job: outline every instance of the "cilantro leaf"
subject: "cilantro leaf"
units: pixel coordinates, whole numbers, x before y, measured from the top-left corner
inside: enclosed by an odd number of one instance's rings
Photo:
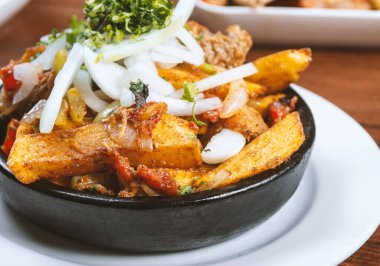
[[[130,84],[130,88],[131,92],[135,95],[136,104],[138,109],[145,105],[146,103],[146,99],[148,98],[149,94],[149,90],[148,85],[144,84],[140,79],[136,82],[131,82]]]
[[[194,187],[187,185],[182,187],[181,188],[181,189],[179,193],[181,195],[186,195],[190,194],[194,191]]]
[[[205,123],[201,121],[200,121],[196,118],[195,111],[196,102],[194,102],[192,109],[192,115],[193,121],[197,124],[195,125],[202,126],[206,126],[206,123]]]
[[[206,125],[204,122],[200,121],[196,118],[195,111],[196,102],[195,99],[196,95],[199,93],[199,89],[197,88],[195,83],[191,82],[185,82],[184,85],[184,93],[182,97],[182,99],[193,103],[192,110],[192,117],[194,122],[199,126],[204,126]]]
[[[195,97],[199,92],[198,88],[197,88],[195,83],[191,82],[185,82],[184,85],[184,93],[182,97],[182,99],[190,102],[195,102]]]

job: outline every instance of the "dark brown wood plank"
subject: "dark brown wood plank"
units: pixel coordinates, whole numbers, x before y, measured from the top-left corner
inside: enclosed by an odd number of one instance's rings
[[[300,82],[301,85],[329,100],[344,110],[360,122],[376,141],[380,145],[380,50],[366,50],[358,49],[354,50],[330,49],[322,49],[316,48],[314,52],[314,61],[309,69],[303,76]],[[32,0],[32,2],[12,20],[0,28],[0,65],[5,65],[10,59],[19,57],[25,47],[32,46],[38,41],[39,37],[49,32],[53,28],[63,28],[67,26],[70,16],[74,14],[81,16],[81,7],[83,2],[78,0]],[[345,262],[341,265],[347,266],[362,265],[380,265],[380,229],[378,229],[365,245]],[[252,57],[256,58],[282,49],[284,48],[262,47],[254,49]]]

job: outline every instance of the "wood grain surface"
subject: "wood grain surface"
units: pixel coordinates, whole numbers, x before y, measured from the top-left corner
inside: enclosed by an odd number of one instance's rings
[[[356,50],[332,48],[313,48],[313,64],[303,76],[299,84],[329,100],[344,110],[360,123],[371,135],[379,146],[380,142],[380,49],[376,50],[354,49]],[[81,15],[82,0],[32,0],[28,6],[9,22],[0,28],[0,65],[5,65],[10,59],[19,57],[25,47],[34,45],[40,36],[50,32],[51,28],[63,28],[67,26],[68,18],[73,14]],[[380,265],[380,228],[374,234],[365,245],[346,261],[341,264],[345,266],[362,265]],[[292,47],[255,47],[250,57],[255,58],[286,48],[294,48]],[[336,125],[339,126],[339,120]]]

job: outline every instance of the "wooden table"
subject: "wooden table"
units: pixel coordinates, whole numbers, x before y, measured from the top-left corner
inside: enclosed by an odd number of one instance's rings
[[[372,136],[379,145],[380,143],[380,50],[373,50],[357,49],[353,50],[345,49],[324,49],[318,48],[313,50],[313,56],[314,60],[311,66],[303,76],[299,84],[329,100],[344,110],[357,120]],[[9,23],[0,28],[0,65],[4,65],[12,58],[17,58],[22,52],[25,47],[31,46],[38,41],[38,37],[50,32],[52,27],[61,28],[67,27],[67,21],[71,14],[81,15],[81,9],[82,1],[74,0],[33,0],[30,4]],[[380,265],[380,228],[362,248],[341,265]],[[274,47],[254,48],[252,57],[256,58],[289,47],[278,48]]]

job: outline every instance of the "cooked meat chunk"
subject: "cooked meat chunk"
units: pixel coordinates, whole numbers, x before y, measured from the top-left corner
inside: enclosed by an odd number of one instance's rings
[[[371,4],[369,0],[299,0],[299,4],[301,7],[318,8],[323,8],[342,9],[362,9],[366,10],[371,9]]]
[[[236,67],[241,65],[245,62],[247,54],[251,48],[253,43],[251,35],[246,31],[235,25],[229,26],[226,30],[224,35],[222,32],[213,33],[207,28],[193,21],[187,23],[188,29],[197,40],[204,50],[207,63],[219,66],[227,69]]]

